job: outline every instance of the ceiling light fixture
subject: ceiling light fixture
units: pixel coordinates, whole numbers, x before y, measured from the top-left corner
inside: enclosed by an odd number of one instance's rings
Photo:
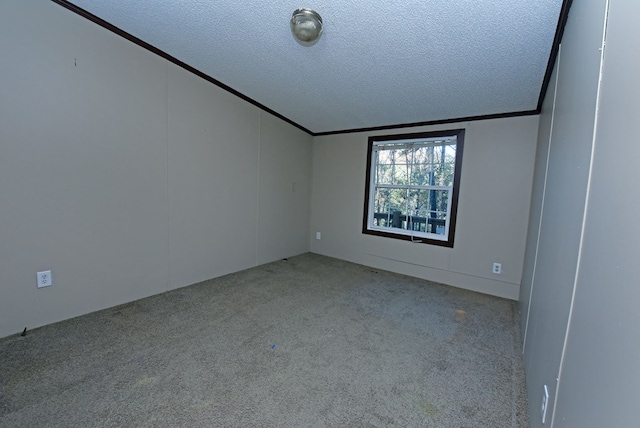
[[[323,24],[321,16],[316,12],[310,9],[301,8],[294,11],[290,23],[291,30],[297,41],[306,46],[310,46],[316,43],[322,34]]]

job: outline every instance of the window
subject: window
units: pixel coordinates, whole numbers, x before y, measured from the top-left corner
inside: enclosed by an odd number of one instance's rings
[[[369,138],[363,233],[444,246],[453,247],[463,147],[464,129],[450,131],[384,136],[377,136]]]

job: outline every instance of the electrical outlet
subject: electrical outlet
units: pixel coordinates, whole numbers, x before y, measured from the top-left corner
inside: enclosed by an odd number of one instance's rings
[[[544,389],[541,406],[541,410],[542,424],[544,425],[546,421],[546,414],[549,401],[549,394],[547,385],[544,385]]]
[[[37,287],[40,288],[50,286],[52,285],[52,275],[51,270],[49,270],[45,271],[37,272]]]
[[[492,273],[500,275],[502,270],[501,269],[501,263],[498,263],[494,262],[493,265],[492,269]]]
[[[321,239],[321,232],[316,232],[316,239],[319,240]]]

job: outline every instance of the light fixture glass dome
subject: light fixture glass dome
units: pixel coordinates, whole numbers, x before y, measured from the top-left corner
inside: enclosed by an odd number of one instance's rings
[[[323,28],[322,19],[318,13],[309,9],[302,8],[294,11],[293,15],[290,22],[291,30],[295,38],[304,45],[312,45],[320,38]]]

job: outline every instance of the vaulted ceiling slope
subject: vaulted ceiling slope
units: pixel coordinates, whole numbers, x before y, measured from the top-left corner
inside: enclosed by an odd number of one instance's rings
[[[311,0],[303,4],[289,0],[157,0],[141,1],[119,0],[52,0],[166,57],[314,135],[365,129],[388,128],[485,116],[532,114],[538,110],[545,84],[571,0],[406,0],[371,1]],[[314,46],[302,46],[293,39],[289,26],[292,13],[301,6],[317,10],[324,22],[324,34]]]

